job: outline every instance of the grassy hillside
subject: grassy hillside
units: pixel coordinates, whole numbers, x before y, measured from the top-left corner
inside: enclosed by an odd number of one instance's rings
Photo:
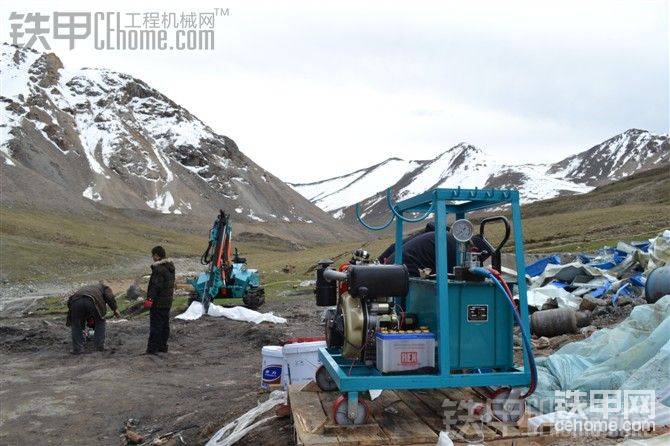
[[[523,207],[524,233],[527,251],[534,252],[591,250],[607,244],[612,245],[619,240],[644,239],[654,236],[661,230],[670,226],[670,166],[665,166],[639,173],[619,181],[599,187],[587,194],[563,197],[530,204]]]
[[[124,211],[111,209],[85,215],[3,206],[0,210],[0,267],[3,277],[13,280],[50,280],[65,279],[88,280],[101,274],[107,277],[128,277],[146,265],[149,250],[156,244],[162,244],[174,257],[195,257],[200,255],[207,242],[207,222],[191,222],[174,216],[139,216]],[[588,251],[619,240],[644,239],[653,236],[670,225],[670,176],[666,165],[596,189],[588,194],[556,198],[524,206],[522,211],[527,252]],[[322,257],[345,261],[355,248],[362,245],[375,256],[393,240],[387,232],[380,239],[364,242],[346,242],[306,247],[267,235],[235,231],[234,235],[237,246],[253,267],[261,269],[265,283],[288,283],[311,277],[310,267]]]
[[[200,255],[206,246],[209,225],[195,221],[189,226],[190,220],[153,214],[153,219],[110,208],[101,211],[74,215],[69,212],[37,210],[23,207],[0,206],[0,270],[3,277],[12,280],[46,280],[68,279],[87,280],[102,273],[107,277],[122,277],[137,269],[138,265],[145,265],[151,248],[159,244],[166,248],[171,257],[195,257]],[[258,234],[246,237],[242,235],[244,249],[254,251],[280,249],[285,250],[294,245],[279,238]]]

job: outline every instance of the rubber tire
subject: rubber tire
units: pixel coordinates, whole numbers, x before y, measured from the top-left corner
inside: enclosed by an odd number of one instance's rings
[[[495,418],[504,423],[515,423],[519,421],[525,412],[525,400],[521,399],[518,400],[513,412],[508,412],[504,410],[502,406],[507,399],[511,390],[510,388],[504,387],[494,391],[492,398],[489,401],[489,409]]]
[[[315,381],[318,387],[323,391],[329,392],[334,391],[338,389],[337,385],[328,372],[324,365],[320,365],[317,369],[315,373]]]
[[[347,415],[348,405],[348,399],[346,393],[337,398],[333,405],[333,418],[336,424],[343,426],[362,425],[367,423],[371,412],[370,407],[366,400],[358,398],[357,417],[354,421],[350,420]]]

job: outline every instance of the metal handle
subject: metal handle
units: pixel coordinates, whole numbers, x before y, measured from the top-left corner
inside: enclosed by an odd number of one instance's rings
[[[494,269],[501,271],[501,250],[509,239],[511,232],[511,227],[508,219],[503,216],[495,216],[484,218],[480,223],[480,229],[479,234],[483,241],[493,249],[491,256],[492,265]],[[484,235],[485,227],[487,224],[496,221],[502,221],[505,227],[505,235],[502,241],[498,245],[497,247],[493,248],[493,246]]]

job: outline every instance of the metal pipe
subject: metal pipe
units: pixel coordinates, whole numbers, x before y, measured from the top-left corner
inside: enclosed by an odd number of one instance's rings
[[[578,324],[576,315],[574,310],[570,308],[558,308],[549,310],[537,311],[531,317],[531,329],[532,333],[538,336],[544,336],[551,337],[569,333],[577,333]]]
[[[523,235],[523,228],[521,220],[521,213],[519,201],[519,195],[517,191],[509,193],[509,200],[511,204],[512,214],[512,222],[514,241],[515,257],[518,277],[525,278],[526,274],[525,257]],[[525,280],[518,280],[520,319],[520,329],[526,334],[526,338],[530,340],[530,321],[527,300],[527,289]],[[529,364],[531,360],[534,361],[532,354],[532,350],[524,349],[524,364]]]
[[[664,296],[670,293],[670,265],[656,268],[648,275],[645,286],[645,298],[647,302],[654,303]]]
[[[328,269],[324,271],[323,276],[326,280],[331,281],[346,281],[348,277],[347,273],[345,272],[340,272],[333,269]]]

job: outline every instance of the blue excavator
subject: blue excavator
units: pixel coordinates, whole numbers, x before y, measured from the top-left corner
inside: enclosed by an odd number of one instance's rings
[[[202,265],[207,265],[207,271],[187,281],[194,287],[190,299],[202,302],[206,313],[208,311],[209,305],[216,298],[241,298],[246,307],[254,309],[260,307],[265,301],[264,289],[260,285],[260,276],[257,269],[251,269],[247,267],[246,258],[240,257],[237,249],[232,250],[232,227],[229,216],[221,209],[210,231],[208,245],[200,260]]]

